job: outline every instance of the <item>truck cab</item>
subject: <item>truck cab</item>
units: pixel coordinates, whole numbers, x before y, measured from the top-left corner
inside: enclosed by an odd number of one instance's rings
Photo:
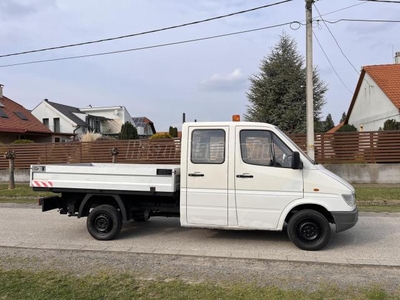
[[[355,190],[350,184],[314,162],[281,131],[275,126],[263,123],[245,122],[221,122],[219,123],[184,123],[182,132],[180,210],[181,225],[187,227],[197,227],[235,229],[283,230],[286,225],[289,237],[294,244],[305,250],[319,250],[327,244],[330,238],[330,223],[335,224],[337,233],[356,225],[358,214],[355,202]]]

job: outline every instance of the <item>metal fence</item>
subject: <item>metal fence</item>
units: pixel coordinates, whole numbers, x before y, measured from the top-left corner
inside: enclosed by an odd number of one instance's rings
[[[120,151],[116,158],[116,162],[125,163],[180,164],[181,143],[179,139],[159,139],[155,140],[101,140],[93,142],[47,143],[38,143],[14,145],[1,145],[0,150],[2,154],[9,150],[16,151],[15,167],[21,169],[28,168],[33,164],[68,163],[112,162],[111,148],[116,148]],[[373,132],[361,132],[325,134],[315,134],[315,157],[318,162],[324,164],[363,163],[400,163],[400,131],[377,131]],[[289,135],[292,139],[301,149],[306,150],[306,135]],[[0,169],[8,169],[8,160],[0,156]]]

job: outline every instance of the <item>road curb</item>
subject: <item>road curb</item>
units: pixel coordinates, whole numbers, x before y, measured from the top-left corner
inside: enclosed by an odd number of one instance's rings
[[[310,256],[301,256],[285,255],[281,256],[275,255],[268,255],[261,253],[256,254],[252,253],[225,253],[221,251],[186,250],[182,251],[176,250],[150,248],[136,249],[125,247],[102,246],[76,245],[56,245],[15,243],[4,244],[0,243],[0,248],[30,249],[43,250],[74,251],[103,252],[113,253],[117,252],[135,254],[177,256],[188,257],[211,258],[256,260],[274,262],[287,262],[296,263],[319,264],[339,265],[348,266],[381,267],[393,267],[400,268],[400,260],[395,260],[391,261],[385,260],[358,259],[358,260],[343,259],[321,258]]]

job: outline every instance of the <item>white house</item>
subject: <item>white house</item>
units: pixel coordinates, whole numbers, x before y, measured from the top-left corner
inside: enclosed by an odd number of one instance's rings
[[[360,131],[375,131],[383,127],[385,121],[389,119],[394,119],[400,123],[400,52],[396,52],[396,64],[363,66],[358,83],[347,114],[346,124],[354,125]]]
[[[78,108],[53,102],[45,99],[32,110],[32,114],[52,131],[60,135],[54,135],[53,141],[65,141],[74,138],[78,138],[83,134],[87,132],[93,132],[100,133],[107,136],[116,136],[120,133],[122,125],[126,122],[132,123],[137,129],[140,136],[143,137],[151,136],[155,131],[153,123],[148,119],[144,117],[139,119],[144,122],[138,122],[138,118],[132,118],[127,110],[124,106],[96,107],[89,106],[84,108]]]
[[[41,103],[34,108],[31,112],[33,115],[55,134],[53,137],[53,142],[60,142],[70,140],[81,135],[87,131],[88,127],[85,120],[85,115],[77,108],[57,103],[51,102],[46,99],[44,99]]]
[[[119,134],[121,130],[121,126],[126,122],[130,122],[134,125],[132,118],[127,110],[124,106],[100,107],[93,107],[89,105],[88,107],[84,108],[80,108],[80,111],[86,115],[86,122],[89,126],[89,130],[94,132],[98,132],[104,135],[114,136]]]

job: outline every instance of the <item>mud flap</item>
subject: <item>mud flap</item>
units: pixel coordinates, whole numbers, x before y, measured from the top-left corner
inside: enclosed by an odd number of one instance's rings
[[[63,202],[64,202],[62,198],[58,196],[51,196],[53,197],[40,198],[39,201],[39,205],[43,206],[42,207],[42,210],[43,212],[48,211],[54,209],[59,209],[63,208]]]

